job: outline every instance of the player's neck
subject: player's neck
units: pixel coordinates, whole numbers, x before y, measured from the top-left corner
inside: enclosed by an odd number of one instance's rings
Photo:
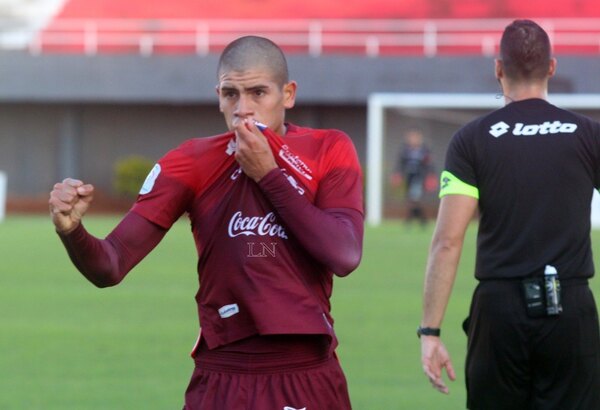
[[[280,136],[285,136],[287,132],[287,127],[285,123],[282,123],[281,127],[279,127],[273,131]]]

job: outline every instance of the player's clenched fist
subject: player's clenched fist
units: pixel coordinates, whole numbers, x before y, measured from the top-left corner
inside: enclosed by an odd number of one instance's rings
[[[68,178],[59,183],[55,184],[53,189],[50,194],[49,207],[52,220],[58,232],[63,233],[68,233],[76,228],[89,207],[90,203],[93,198],[94,187],[79,180]]]

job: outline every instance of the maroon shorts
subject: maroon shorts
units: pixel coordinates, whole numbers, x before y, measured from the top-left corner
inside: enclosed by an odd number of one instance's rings
[[[290,345],[278,341],[270,346],[268,350],[258,349],[252,354],[248,355],[247,345],[240,351],[213,352],[201,347],[195,359],[196,365],[185,395],[185,410],[350,410],[351,406],[345,377],[337,359],[319,346],[302,344]]]

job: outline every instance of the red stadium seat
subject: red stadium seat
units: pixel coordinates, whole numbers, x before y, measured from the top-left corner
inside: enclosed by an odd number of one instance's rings
[[[508,19],[519,17],[572,19],[561,26],[552,24],[549,31],[552,35],[564,32],[565,42],[556,41],[555,48],[556,53],[600,53],[600,19],[591,21],[592,16],[600,18],[600,3],[596,0],[383,0],[358,1],[336,0],[303,0],[300,7],[295,0],[182,0],[160,1],[134,0],[67,0],[63,8],[40,34],[36,46],[38,51],[74,52],[79,53],[118,52],[151,54],[159,52],[198,53],[216,52],[234,38],[244,34],[269,35],[288,52],[321,53],[358,53],[370,55],[393,54],[433,55],[440,54],[494,54],[500,33]],[[578,19],[586,19],[586,24],[578,24]]]

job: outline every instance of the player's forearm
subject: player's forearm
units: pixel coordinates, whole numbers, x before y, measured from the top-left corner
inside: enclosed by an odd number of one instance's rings
[[[99,287],[113,286],[119,283],[135,265],[141,261],[160,241],[167,231],[150,222],[134,212],[129,212],[111,233],[104,239],[97,238],[89,234],[81,224],[72,232],[66,235],[59,235],[72,261],[79,271],[91,282]]]
[[[292,187],[281,171],[278,169],[271,172],[260,181],[259,185],[274,207],[286,226],[309,254],[337,275],[344,276],[356,269],[362,256],[363,218],[359,212],[351,209],[335,209],[321,210],[312,204]]]
[[[72,262],[76,267],[90,282],[99,287],[105,287],[114,285],[120,282],[124,275],[120,275],[118,267],[118,256],[108,241],[97,238],[89,234],[80,222],[75,230],[67,234],[59,234]]]

